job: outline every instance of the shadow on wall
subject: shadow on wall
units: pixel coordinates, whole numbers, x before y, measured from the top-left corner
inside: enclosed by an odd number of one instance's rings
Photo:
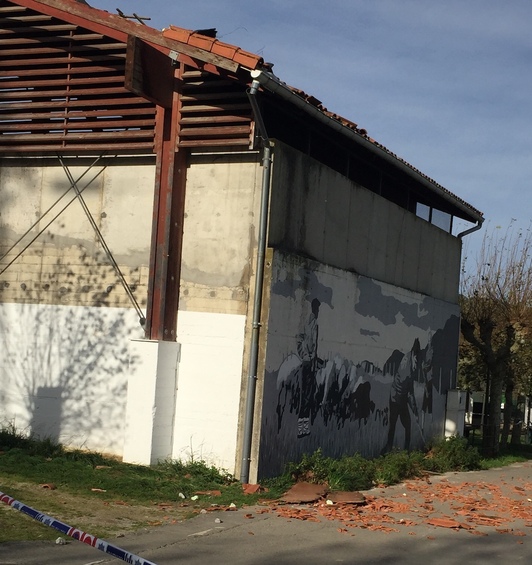
[[[46,437],[69,445],[117,453],[122,450],[128,368],[137,361],[130,356],[129,340],[138,324],[134,310],[125,309],[28,304],[1,304],[0,309],[0,363],[2,367],[1,386],[7,393],[3,413],[9,417],[16,417],[15,426],[29,426],[31,433],[42,438]]]

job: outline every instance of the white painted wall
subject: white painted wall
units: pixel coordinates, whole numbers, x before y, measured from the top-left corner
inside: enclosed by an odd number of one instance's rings
[[[126,406],[123,459],[125,462],[148,465],[173,458],[173,436],[180,348],[180,344],[169,341],[133,340],[130,344],[131,357],[140,360],[131,364],[128,381]]]
[[[19,431],[33,432],[42,437],[50,437],[68,446],[88,449],[120,455],[122,453],[127,380],[129,364],[139,363],[139,356],[131,355],[128,344],[131,338],[142,336],[143,332],[132,309],[74,307],[60,305],[0,304],[0,389],[1,423],[13,423]]]
[[[178,334],[181,347],[181,358],[178,377],[173,456],[183,460],[200,460],[219,465],[233,474],[235,470],[235,462],[239,397],[242,375],[242,357],[244,345],[245,316],[241,315],[179,311]]]

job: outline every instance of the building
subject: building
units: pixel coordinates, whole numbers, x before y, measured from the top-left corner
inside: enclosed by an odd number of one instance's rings
[[[462,236],[481,226],[483,214],[371,139],[365,130],[325,109],[318,100],[279,81],[263,58],[217,40],[212,29],[195,32],[171,26],[162,32],[73,0],[0,0],[0,240],[2,255],[0,274],[0,406],[5,418],[20,428],[70,444],[121,455],[125,460],[149,464],[161,458],[201,458],[224,467],[246,480],[279,473],[284,463],[319,447],[330,456],[354,450],[373,456],[392,447],[417,447],[444,430],[447,391],[455,386],[458,333],[458,288]],[[470,231],[453,234],[453,217],[472,223]]]

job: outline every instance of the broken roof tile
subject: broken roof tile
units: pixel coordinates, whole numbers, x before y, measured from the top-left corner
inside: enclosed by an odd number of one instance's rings
[[[280,500],[287,503],[302,503],[315,502],[324,496],[327,492],[327,486],[305,482],[299,482],[294,485],[282,496]]]
[[[264,61],[261,56],[248,52],[236,46],[225,43],[209,36],[203,35],[197,32],[171,25],[169,28],[165,28],[162,32],[163,37],[199,48],[228,59],[248,69],[252,70],[262,66]]]

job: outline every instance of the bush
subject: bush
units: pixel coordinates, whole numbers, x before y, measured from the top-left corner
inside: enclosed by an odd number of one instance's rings
[[[228,485],[236,481],[234,477],[225,471],[218,468],[203,461],[199,460],[184,461],[180,460],[169,460],[159,462],[157,466],[159,470],[167,472],[172,475],[177,477],[190,479],[192,476],[196,482],[213,487],[217,485]]]
[[[305,453],[299,463],[289,463],[287,467],[287,473],[295,482],[302,481],[306,481],[314,483],[321,483],[328,482],[329,475],[335,460],[323,456],[320,448],[312,454]]]
[[[427,454],[420,451],[393,451],[373,460],[366,459],[359,454],[335,459],[324,456],[320,449],[311,454],[304,454],[300,462],[289,464],[283,478],[287,481],[306,481],[316,483],[327,483],[332,490],[367,490],[376,485],[392,485],[405,480],[422,476],[425,471],[441,472],[473,470],[481,468],[481,456],[477,449],[469,445],[465,438],[452,437],[435,443]]]
[[[453,436],[439,441],[433,445],[425,458],[424,467],[428,470],[437,472],[460,471],[476,470],[481,468],[481,456],[477,448],[470,445],[465,437]]]
[[[373,487],[375,483],[376,466],[374,461],[363,458],[360,454],[357,453],[352,456],[347,456],[335,461],[331,468],[328,478],[328,484],[332,490],[366,490]]]
[[[287,474],[294,481],[305,481],[315,483],[327,483],[332,490],[362,490],[371,488],[375,481],[375,465],[373,461],[364,458],[358,453],[351,456],[345,456],[339,459],[324,457],[320,449],[312,454],[304,454],[300,462],[288,464]]]
[[[398,483],[405,479],[417,477],[421,475],[423,471],[423,463],[424,457],[422,453],[418,451],[411,452],[405,451],[392,451],[375,460],[376,468],[376,474],[375,479],[378,484],[389,485]]]

